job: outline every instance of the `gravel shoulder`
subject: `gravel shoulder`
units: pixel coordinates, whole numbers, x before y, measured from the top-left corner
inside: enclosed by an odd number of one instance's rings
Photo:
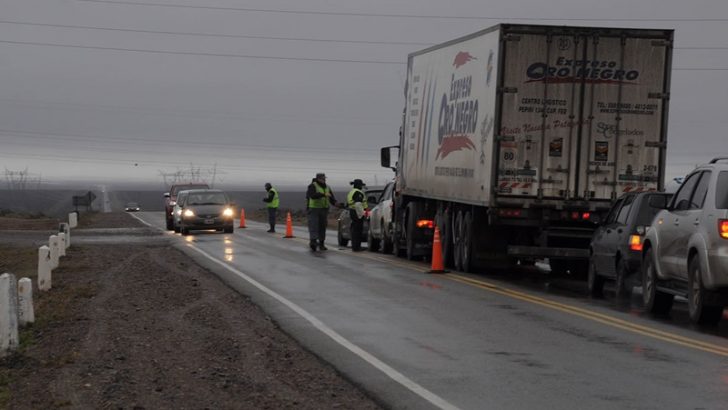
[[[72,246],[53,274],[53,290],[42,293],[34,289],[36,323],[22,330],[21,347],[15,354],[0,360],[0,408],[248,408],[351,408],[360,409],[379,408],[377,403],[282,331],[263,311],[169,244],[143,240],[131,243]],[[34,278],[37,249],[2,242],[0,246],[0,270]],[[81,221],[79,229],[139,227],[137,221],[125,213],[99,214]]]

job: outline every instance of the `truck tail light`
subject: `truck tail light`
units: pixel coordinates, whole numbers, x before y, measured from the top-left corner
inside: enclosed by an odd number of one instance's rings
[[[521,215],[521,210],[519,209],[501,209],[497,212],[499,212],[499,216],[504,217],[520,217]]]
[[[419,228],[430,228],[430,229],[434,227],[434,223],[433,220],[419,220],[416,222],[416,226]]]
[[[643,249],[642,236],[638,235],[630,235],[629,240],[629,245],[631,250],[641,252]]]
[[[591,216],[590,212],[583,212],[581,216],[582,219],[585,220],[589,220]]]
[[[728,239],[728,220],[724,219],[722,219],[718,221],[718,227],[720,236],[725,239]]]

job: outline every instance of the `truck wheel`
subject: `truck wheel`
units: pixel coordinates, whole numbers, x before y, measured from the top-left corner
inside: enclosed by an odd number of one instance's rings
[[[593,297],[603,297],[603,289],[605,282],[605,278],[599,275],[596,269],[595,263],[592,261],[589,262],[588,277],[588,286],[589,294]]]
[[[673,295],[664,293],[657,290],[657,280],[655,264],[652,247],[645,254],[642,267],[643,282],[643,301],[646,310],[654,314],[666,314],[671,310],[674,298]]]
[[[440,234],[443,264],[448,267],[452,267],[453,252],[452,247],[452,233],[451,231],[452,223],[449,212],[444,212],[438,212],[436,217],[438,226],[440,230]]]
[[[462,271],[462,235],[463,231],[462,227],[463,223],[463,216],[462,211],[458,211],[454,217],[453,234],[453,262],[456,270]]]
[[[551,271],[551,276],[565,276],[567,272],[568,268],[566,261],[558,259],[553,259],[549,258],[549,264]]]
[[[688,276],[688,304],[690,320],[694,323],[705,325],[714,325],[718,323],[722,317],[723,305],[710,304],[708,300],[711,292],[704,287],[702,283],[701,267],[698,258],[694,257],[690,262]]]
[[[473,268],[472,255],[473,257],[473,229],[474,219],[471,212],[466,212],[463,218],[462,226],[461,249],[461,260],[462,270],[465,272],[472,272]]]
[[[414,237],[416,216],[414,211],[414,207],[410,203],[410,208],[407,215],[406,234],[406,256],[408,260],[415,260],[415,244]]]
[[[375,252],[379,250],[380,244],[380,240],[373,237],[372,235],[371,226],[368,233],[367,243],[368,241],[368,250],[371,252]]]

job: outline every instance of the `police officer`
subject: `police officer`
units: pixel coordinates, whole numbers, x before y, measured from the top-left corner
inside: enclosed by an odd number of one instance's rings
[[[274,233],[278,207],[279,207],[279,195],[276,189],[274,189],[270,183],[265,183],[265,189],[267,192],[267,196],[263,200],[263,202],[266,202],[268,214],[268,221],[271,228],[266,232],[270,233]]]
[[[330,205],[336,205],[336,201],[333,193],[330,188],[326,184],[326,177],[324,173],[317,173],[314,181],[308,186],[306,195],[307,203],[308,222],[310,241],[309,245],[312,251],[321,250],[328,250],[324,244],[328,220],[328,210]]]
[[[356,252],[361,251],[361,245],[363,234],[364,211],[369,208],[368,207],[366,196],[362,190],[365,185],[361,179],[356,179],[350,182],[353,187],[347,195],[347,206],[349,210],[351,223],[350,228],[351,235],[352,251]]]

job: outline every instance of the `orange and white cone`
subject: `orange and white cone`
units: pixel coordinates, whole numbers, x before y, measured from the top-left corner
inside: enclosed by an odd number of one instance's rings
[[[244,208],[241,208],[239,229],[240,228],[246,228],[245,215],[245,213]]]
[[[284,237],[285,238],[294,238],[293,233],[292,222],[292,218],[290,212],[288,212],[286,218],[286,233]]]
[[[432,259],[431,270],[427,273],[445,273],[448,272],[444,269],[444,265],[442,257],[442,248],[439,227],[436,226],[434,232],[432,252]]]

